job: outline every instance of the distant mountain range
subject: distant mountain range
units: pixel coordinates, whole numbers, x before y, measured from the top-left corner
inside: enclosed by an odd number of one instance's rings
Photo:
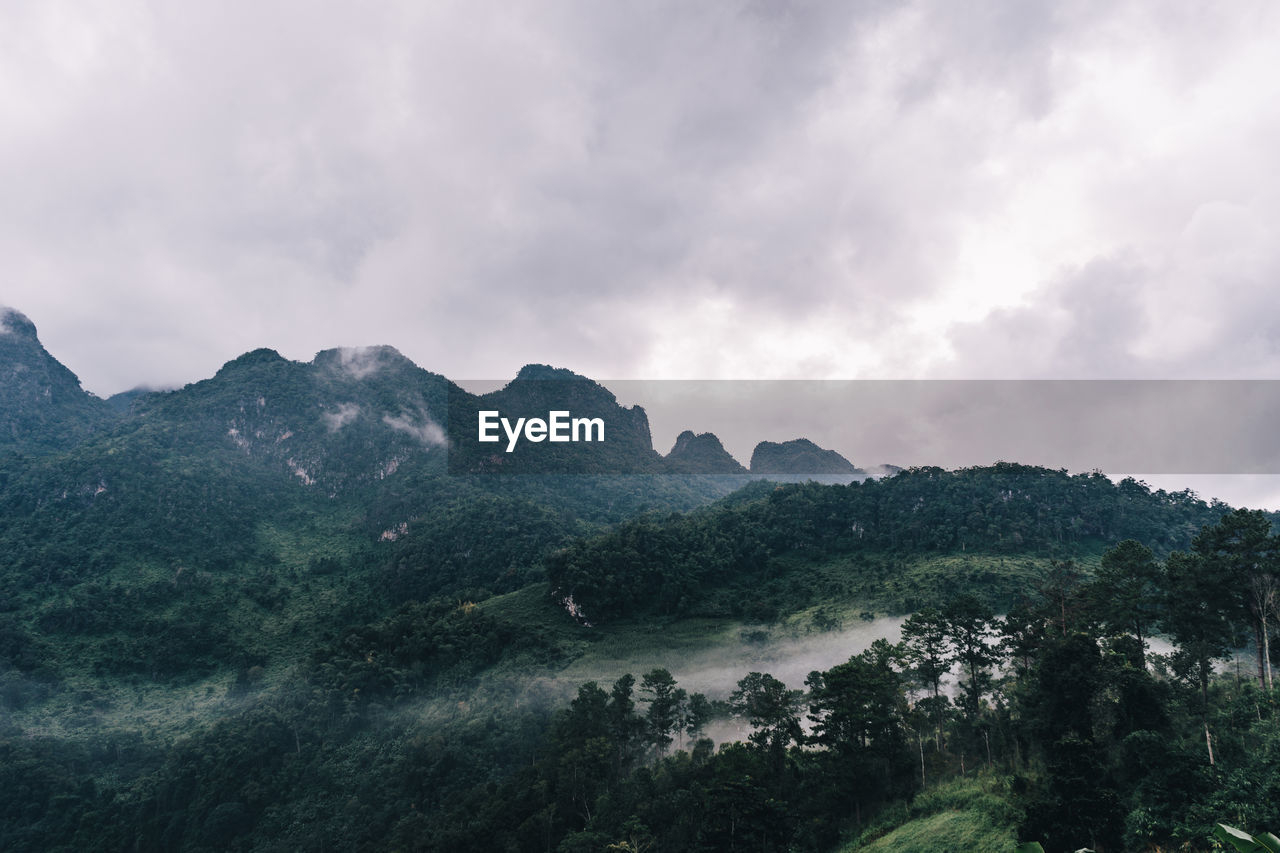
[[[390,476],[412,456],[446,459],[450,473],[541,473],[729,475],[850,482],[868,475],[834,450],[820,448],[807,439],[757,444],[747,469],[731,456],[714,434],[684,431],[665,457],[654,450],[647,414],[641,406],[622,407],[608,389],[571,371],[543,365],[526,365],[504,389],[476,396],[444,377],[422,369],[391,346],[323,350],[309,363],[288,361],[271,349],[258,349],[227,363],[211,378],[174,391],[132,390],[103,400],[83,390],[77,377],[44,348],[30,319],[14,309],[0,309],[0,450],[28,454],[71,449],[90,438],[109,433],[130,422],[171,422],[184,441],[234,448],[250,456],[271,460],[303,483],[333,489],[349,483]],[[477,441],[477,418],[480,411],[497,411],[510,418],[545,418],[552,410],[603,420],[605,441],[592,443],[521,443],[509,453],[505,441],[485,445]]]
[[[1005,462],[970,470],[862,468],[806,439],[758,443],[745,469],[712,433],[681,432],[665,456],[655,449],[645,409],[622,406],[608,388],[567,370],[530,364],[502,389],[477,396],[388,347],[325,350],[304,364],[260,348],[228,362],[212,377],[174,391],[137,390],[99,400],[44,348],[30,319],[0,309],[0,768],[0,850],[541,849],[563,836],[559,849],[599,849],[616,836],[569,832],[565,815],[632,789],[650,798],[655,778],[696,781],[677,804],[703,803],[708,826],[717,814],[785,814],[754,768],[776,767],[774,747],[756,744],[661,760],[662,774],[637,769],[638,788],[612,787],[582,799],[581,781],[654,753],[602,739],[596,732],[649,730],[632,709],[632,690],[707,651],[717,670],[732,671],[722,649],[739,645],[764,662],[808,631],[835,656],[855,635],[828,632],[879,612],[902,613],[965,599],[1008,612],[1041,592],[1055,595],[1052,620],[1076,607],[1071,578],[1094,571],[1109,545],[1136,538],[1162,558],[1222,517],[1227,507],[1095,472],[1079,475]],[[546,430],[559,411],[600,425],[605,441],[551,442]],[[847,818],[850,774],[818,787],[808,768],[795,796],[829,803]],[[479,442],[480,413],[500,413],[524,440]],[[1131,667],[1110,651],[1086,673],[1113,672],[1130,680]],[[913,779],[916,757],[895,723],[891,734]],[[839,665],[841,673],[872,672],[861,655]],[[808,747],[788,752],[787,769],[818,755]],[[665,793],[646,815],[673,813]],[[571,682],[601,674],[569,701]]]

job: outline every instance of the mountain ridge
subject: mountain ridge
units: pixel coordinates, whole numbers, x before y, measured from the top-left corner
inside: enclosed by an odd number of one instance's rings
[[[0,450],[35,452],[67,449],[83,438],[104,427],[113,420],[113,412],[106,402],[84,390],[77,376],[48,352],[40,342],[36,326],[25,314],[10,307],[0,306]]]
[[[749,473],[735,458],[731,456],[714,433],[695,434],[692,430],[685,430],[678,435],[674,445],[665,458],[668,468],[673,471],[696,471],[709,473],[743,475]]]
[[[791,479],[825,475],[866,476],[836,451],[826,450],[805,439],[756,445],[749,470],[727,453],[715,434],[685,431],[665,457],[654,448],[648,416],[642,405],[623,407],[610,389],[570,369],[535,363],[525,364],[502,389],[475,396],[445,377],[420,367],[391,345],[321,349],[310,362],[292,361],[270,347],[255,348],[225,362],[212,376],[169,391],[132,390],[103,401],[81,388],[79,379],[41,345],[35,324],[17,309],[4,308],[0,320],[0,401],[6,403],[0,422],[0,446],[27,452],[68,451],[84,440],[130,424],[135,417],[156,417],[199,405],[201,418],[219,417],[220,438],[207,422],[204,439],[275,457],[307,485],[323,480],[322,470],[337,456],[359,458],[355,445],[389,444],[395,447],[365,471],[335,475],[340,482],[400,467],[406,456],[447,447],[450,474],[505,473],[751,475]],[[544,418],[554,409],[605,420],[607,440],[594,445],[533,445],[508,453],[475,442],[477,415],[481,409],[497,409],[512,418]],[[354,427],[359,439],[344,440],[347,427]]]
[[[688,684],[689,712],[700,692],[682,668],[712,650],[718,672],[731,672],[717,646],[749,650],[740,690],[773,684],[774,656],[804,633],[844,660],[864,620],[970,599],[1013,615],[1026,598],[1077,572],[1088,576],[1106,563],[1105,548],[1129,537],[1144,542],[1158,559],[1187,547],[1223,509],[1187,493],[1153,493],[1144,483],[1008,463],[950,471],[916,468],[862,480],[812,442],[796,440],[793,457],[811,455],[847,485],[763,481],[778,475],[492,476],[467,464],[505,457],[501,447],[462,453],[460,471],[446,468],[452,429],[471,433],[479,406],[546,418],[549,406],[608,416],[626,456],[662,475],[682,460],[734,469],[714,433],[682,432],[665,458],[656,453],[640,406],[624,410],[607,388],[559,367],[527,370],[494,395],[472,395],[387,347],[327,350],[295,363],[269,348],[232,359],[213,378],[116,402],[127,412],[45,446],[0,456],[0,848],[29,850],[598,849],[622,832],[586,837],[577,804],[592,803],[597,815],[627,801],[628,774],[585,798],[578,782],[632,754],[645,825],[707,805],[695,823],[709,826],[751,796],[744,813],[781,814],[764,786],[770,774],[826,759],[821,743],[781,752],[755,734],[658,758],[609,739],[609,731],[653,731],[639,714],[652,688]],[[787,810],[832,802],[823,813],[830,840],[796,849],[833,850],[853,779],[880,787],[879,771],[777,776],[777,791],[793,791]],[[922,713],[914,742],[899,739],[901,778],[912,779],[927,759],[932,784],[947,777],[947,757]],[[898,678],[878,651],[833,666],[830,678],[804,658],[814,702],[870,672]],[[34,325],[9,336],[19,373],[66,379],[34,338]],[[985,753],[987,731],[960,720],[946,733],[964,773],[963,756]],[[1106,665],[1122,678],[1070,707],[1104,708],[1132,684],[1132,667]],[[654,780],[677,779],[681,798],[653,798]],[[898,687],[885,694],[886,721],[908,707]],[[996,761],[1010,757],[1010,741],[991,726]],[[42,387],[8,380],[0,360],[0,394]],[[74,408],[39,409],[76,425]],[[1050,628],[1069,598],[1048,601]],[[1199,749],[1199,714],[1183,740]]]
[[[805,437],[782,442],[763,441],[757,444],[753,451],[749,467],[752,475],[813,475],[817,477],[856,478],[866,478],[867,472],[856,466],[836,451],[822,448]]]

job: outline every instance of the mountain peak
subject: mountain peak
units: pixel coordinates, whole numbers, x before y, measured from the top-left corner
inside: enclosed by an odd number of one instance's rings
[[[562,368],[541,364],[528,364],[503,388],[472,398],[462,398],[466,410],[456,405],[451,411],[450,423],[463,425],[453,428],[454,445],[451,449],[449,468],[456,471],[496,471],[515,473],[650,473],[662,470],[662,458],[654,449],[647,415],[641,406],[622,406],[612,392],[594,380]],[[561,445],[541,445],[537,451],[507,453],[476,442],[477,411],[492,411],[514,423],[521,418],[548,418],[551,412],[567,413],[574,418],[600,419],[604,422],[603,440]]]
[[[23,313],[10,307],[0,305],[0,334],[12,335],[33,340],[37,340],[37,329],[33,322]]]
[[[282,363],[286,361],[276,350],[268,348],[259,348],[245,353],[234,359],[225,363],[219,370],[216,375],[220,376],[235,370],[262,364]]]
[[[765,441],[759,443],[753,451],[750,468],[752,474],[790,475],[860,475],[864,473],[836,451],[824,449],[804,437],[780,443]]]
[[[528,364],[521,368],[516,377],[502,391],[514,399],[529,400],[536,399],[551,402],[558,401],[566,406],[573,404],[581,405],[588,402],[604,406],[618,405],[615,395],[604,386],[594,380],[564,368],[559,368],[543,364]],[[642,407],[636,406],[630,408],[644,416],[647,431],[647,418]]]
[[[543,364],[527,364],[521,368],[516,377],[517,381],[542,380],[572,381],[593,381],[566,368],[559,368]]]
[[[110,415],[105,403],[84,391],[74,373],[47,352],[38,339],[35,325],[26,315],[12,308],[0,307],[0,448],[42,449],[65,449],[104,424]]]
[[[385,345],[345,347],[323,350],[316,355],[313,361],[315,366],[329,369],[356,379],[362,379],[388,368],[401,367],[417,367],[412,361],[393,346]]]
[[[713,433],[696,434],[691,430],[684,430],[677,438],[674,446],[664,459],[668,471],[682,473],[721,474],[746,474],[746,470],[726,451],[717,436]]]

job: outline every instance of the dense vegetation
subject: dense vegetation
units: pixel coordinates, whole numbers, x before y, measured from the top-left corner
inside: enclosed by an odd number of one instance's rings
[[[959,596],[940,609],[926,608],[907,620],[900,645],[879,641],[846,662],[808,677],[803,693],[759,672],[744,676],[730,702],[732,713],[751,727],[746,741],[713,751],[701,742],[686,754],[663,756],[667,719],[654,696],[643,719],[629,724],[629,680],[620,681],[609,696],[592,682],[557,719],[546,742],[547,757],[511,784],[544,793],[531,809],[549,810],[540,828],[561,839],[560,850],[651,849],[827,850],[846,832],[867,844],[895,829],[902,816],[887,806],[942,780],[978,773],[997,786],[999,800],[979,811],[989,835],[1039,840],[1048,851],[1208,848],[1217,819],[1255,827],[1280,824],[1280,716],[1276,711],[1269,658],[1259,657],[1253,677],[1212,678],[1212,666],[1242,634],[1268,631],[1279,545],[1262,513],[1235,511],[1195,536],[1189,551],[1170,554],[1164,562],[1130,539],[1105,552],[1097,576],[1087,580],[1069,563],[1060,563],[1042,587],[1002,619],[973,596]],[[481,834],[521,849],[537,849],[521,814],[504,811]],[[1143,641],[1158,626],[1179,644],[1173,653],[1148,660]],[[938,689],[941,678],[954,671],[959,681],[953,697]],[[1201,596],[1186,597],[1190,575]],[[647,750],[651,760],[632,767]]]
[[[552,585],[593,619],[703,613],[769,614],[802,604],[824,582],[826,594],[855,595],[891,611],[909,611],[941,601],[960,590],[946,584],[935,587],[897,586],[906,560],[938,554],[968,554],[998,565],[1013,557],[1080,556],[1126,538],[1141,540],[1162,553],[1187,545],[1197,529],[1221,516],[1224,507],[1207,505],[1190,493],[1155,492],[1130,478],[1117,484],[1099,473],[1070,476],[1066,472],[1002,463],[989,467],[950,472],[935,468],[910,469],[890,478],[840,486],[755,484],[730,502],[687,515],[644,516],[554,554],[547,568]],[[965,587],[1004,607],[1011,604],[1026,582],[994,576],[966,579]],[[838,582],[813,569],[836,561],[847,566]]]
[[[260,349],[230,363],[212,379],[172,393],[135,393],[109,404],[89,398],[19,323],[6,375],[0,489],[0,850],[773,850],[924,849],[929,833],[996,850],[1033,838],[1050,850],[1206,849],[1214,822],[1280,827],[1280,730],[1270,676],[1278,568],[1272,518],[1108,478],[1006,464],[956,471],[914,468],[882,480],[842,485],[751,483],[741,474],[660,476],[642,415],[583,378],[537,367],[492,399],[534,413],[546,408],[548,382],[570,382],[575,402],[612,407],[634,465],[596,456],[592,475],[493,476],[478,457],[446,465],[437,417],[484,402],[386,349],[326,352],[304,365]],[[640,660],[656,634],[682,634],[691,648],[726,633],[763,646],[789,621],[818,632],[879,612],[909,614],[900,643],[879,642],[785,684],[764,668],[733,673],[734,689],[680,683],[657,661],[566,684],[565,667],[612,660],[601,649],[631,648]],[[1231,648],[1257,649],[1240,673],[1219,671]],[[713,436],[680,464],[706,458],[728,473]],[[1157,634],[1173,644],[1161,655],[1143,645]]]
[[[1203,844],[1216,819],[1255,827],[1280,823],[1275,755],[1280,741],[1264,657],[1256,678],[1215,679],[1212,665],[1249,634],[1268,639],[1274,620],[1263,580],[1276,574],[1270,521],[1259,513],[1229,514],[1162,559],[1132,539],[1107,548],[1090,578],[1068,558],[1050,557],[1049,570],[999,619],[990,598],[962,595],[916,611],[897,646],[883,642],[793,686],[764,673],[745,674],[726,703],[687,693],[659,668],[638,682],[623,674],[607,689],[588,682],[561,711],[556,696],[531,697],[516,673],[553,670],[579,650],[565,638],[597,630],[512,621],[488,605],[485,590],[432,598],[408,594],[397,608],[366,592],[366,609],[385,614],[315,639],[305,660],[274,680],[243,644],[216,719],[163,746],[137,732],[106,725],[114,710],[110,693],[88,691],[78,725],[91,737],[32,738],[11,723],[3,741],[5,849],[304,849],[545,850],[663,849],[830,850],[845,840],[910,837],[908,799],[952,779],[980,773],[989,789],[969,811],[929,815],[920,820],[985,838],[1038,839],[1049,849],[1142,849],[1151,844]],[[119,589],[55,614],[35,630],[11,613],[0,626],[10,708],[72,707],[46,657],[61,633],[151,646],[90,642],[97,678],[190,679],[217,672],[226,662],[207,647],[238,642],[207,606],[226,597],[207,582],[153,584],[125,606],[165,615],[154,630],[120,632]],[[800,522],[794,501],[847,497],[846,487],[754,487],[713,509],[666,520],[666,526],[753,517]],[[737,719],[745,739],[718,748],[698,737],[712,718]],[[1144,655],[1142,641],[1161,630],[1178,644],[1171,656]],[[1007,468],[929,476],[929,482],[1011,476]],[[277,584],[253,592],[278,606],[294,595]],[[1075,485],[1077,479],[1032,469],[1035,480]],[[917,487],[911,471],[879,488]],[[317,579],[353,568],[315,566]],[[71,626],[78,612],[105,622]],[[569,546],[599,548],[612,534]],[[198,626],[187,633],[165,633],[164,625]]]

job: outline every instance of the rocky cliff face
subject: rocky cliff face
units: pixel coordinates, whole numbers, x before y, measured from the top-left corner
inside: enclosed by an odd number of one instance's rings
[[[110,422],[113,416],[105,402],[83,390],[78,377],[47,352],[39,340],[35,325],[22,313],[10,308],[0,307],[0,448],[25,452],[65,448]]]
[[[726,451],[717,436],[712,433],[697,434],[687,429],[679,435],[672,449],[665,458],[665,468],[672,473],[735,474],[747,474],[746,469]]]
[[[855,477],[866,476],[864,472],[835,451],[822,448],[807,439],[801,438],[780,443],[765,441],[758,444],[753,452],[750,464],[750,472],[754,475],[774,475],[793,476],[816,475],[845,475]]]
[[[450,471],[455,472],[611,474],[662,473],[664,459],[653,449],[648,415],[641,406],[622,407],[612,392],[590,379],[561,368],[534,364],[523,367],[514,380],[500,390],[476,397],[454,397],[449,411]],[[513,451],[507,452],[507,438],[494,443],[477,442],[478,411],[496,412],[513,425],[520,419],[547,419],[552,411],[567,412],[571,418],[600,419],[603,423],[603,440],[560,443],[519,441]]]

